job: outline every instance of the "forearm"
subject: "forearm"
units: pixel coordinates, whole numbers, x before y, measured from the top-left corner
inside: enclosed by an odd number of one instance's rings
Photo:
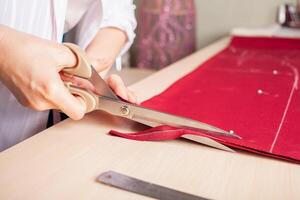
[[[110,27],[108,27],[100,30],[92,41],[88,46],[86,49],[87,55],[93,60],[93,64],[94,64],[96,69],[98,72],[107,71],[113,64],[116,58],[119,54],[122,48],[126,42],[127,41],[127,37],[126,33],[119,29]]]
[[[2,43],[2,41],[6,34],[8,28],[5,26],[0,24],[0,46]]]
[[[1,51],[0,56],[0,71],[3,67],[4,58],[5,56],[4,57],[5,46],[5,41],[4,41],[7,34],[8,28],[5,26],[0,24],[0,53]],[[2,72],[0,75],[0,79],[1,77]]]

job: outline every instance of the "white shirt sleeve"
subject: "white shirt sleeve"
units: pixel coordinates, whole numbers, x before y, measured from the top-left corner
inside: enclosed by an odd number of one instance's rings
[[[74,27],[70,27],[73,28],[67,32],[64,37],[64,41],[74,43],[78,45],[82,48],[85,49],[95,36],[100,28],[101,23],[103,18],[102,15],[103,11],[102,4],[100,0],[94,0],[89,5],[84,13],[79,19],[79,20]],[[70,23],[70,24],[74,24],[74,19],[69,19]],[[79,10],[78,9],[74,11],[75,13]],[[68,15],[66,20],[68,21]]]
[[[123,31],[127,34],[128,41],[121,50],[120,55],[122,55],[129,49],[132,44],[135,37],[134,31],[136,27],[136,21],[134,13],[135,7],[132,0],[94,0],[89,6],[84,14],[81,18],[77,25],[68,33],[66,37],[66,41],[71,41],[77,44],[82,48],[85,49],[95,36],[101,28],[110,27],[114,27],[119,29]]]
[[[135,5],[134,5],[132,0],[102,0],[103,10],[103,17],[101,25],[100,29],[101,28],[110,27],[114,27],[119,29],[123,31],[127,34],[127,42],[122,49],[120,55],[122,55],[129,49],[133,42],[135,37],[135,35],[134,31],[137,25],[134,12],[135,10]]]

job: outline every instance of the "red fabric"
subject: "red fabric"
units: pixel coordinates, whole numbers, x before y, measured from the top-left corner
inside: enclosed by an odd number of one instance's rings
[[[225,130],[232,130],[241,136],[241,140],[223,137],[207,136],[229,146],[273,157],[295,161],[300,161],[300,93],[298,89],[298,84],[300,64],[300,39],[260,38],[234,37],[227,48],[206,62],[194,71],[176,82],[165,91],[142,104],[143,106],[162,111],[190,118],[214,125]],[[112,131],[111,134],[135,140],[158,140],[175,139],[184,134],[196,134],[205,135],[202,133],[165,126],[150,129],[142,132],[131,134],[125,134]]]

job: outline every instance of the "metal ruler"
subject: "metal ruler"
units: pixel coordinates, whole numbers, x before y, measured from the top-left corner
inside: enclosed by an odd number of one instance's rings
[[[151,183],[141,180],[122,174],[112,171],[108,171],[99,175],[97,179],[98,181],[107,185],[135,193],[150,197],[163,200],[208,200],[205,198],[186,193],[169,188]]]

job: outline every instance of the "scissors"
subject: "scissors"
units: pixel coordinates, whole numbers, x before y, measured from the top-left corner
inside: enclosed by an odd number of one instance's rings
[[[101,110],[113,115],[125,118],[153,127],[164,125],[168,125],[170,126],[184,128],[201,131],[211,135],[218,135],[240,139],[241,137],[237,134],[226,131],[208,124],[187,118],[154,110],[137,105],[126,102],[122,100],[114,93],[89,62],[87,56],[84,51],[80,49],[77,45],[70,43],[65,43],[63,44],[72,51],[77,58],[77,63],[75,67],[69,68],[65,68],[63,72],[72,76],[76,76],[88,80],[96,88],[93,92],[83,88],[72,85],[72,83],[65,83],[70,92],[83,98],[87,106],[86,113],[96,110]]]

